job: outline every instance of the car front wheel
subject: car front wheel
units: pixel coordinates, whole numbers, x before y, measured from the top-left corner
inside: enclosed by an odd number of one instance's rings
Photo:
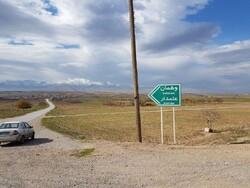
[[[23,135],[20,140],[20,144],[24,144],[25,140],[25,137]]]
[[[36,139],[35,138],[35,133],[33,133],[31,139],[32,140]]]

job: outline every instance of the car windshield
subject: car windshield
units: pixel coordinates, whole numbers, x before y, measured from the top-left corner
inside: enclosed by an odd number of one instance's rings
[[[3,123],[2,125],[1,123],[0,129],[5,129],[18,128],[19,124],[20,123]]]

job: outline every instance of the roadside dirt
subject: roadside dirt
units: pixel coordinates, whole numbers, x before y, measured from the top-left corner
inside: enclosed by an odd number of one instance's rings
[[[250,144],[242,145],[223,145],[217,146],[213,145],[207,146],[190,147],[184,146],[172,146],[144,143],[117,143],[105,141],[99,141],[91,142],[75,140],[49,130],[40,125],[40,120],[30,122],[35,128],[37,138],[33,141],[27,141],[24,145],[12,144],[3,145],[0,149],[0,188],[16,187],[23,188],[61,188],[76,187],[80,188],[85,187],[245,187],[250,187]],[[88,148],[93,148],[95,149],[91,156],[79,158],[71,155],[76,152]]]

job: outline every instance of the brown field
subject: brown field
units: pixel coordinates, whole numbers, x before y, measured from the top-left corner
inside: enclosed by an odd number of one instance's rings
[[[250,96],[246,95],[242,96],[236,95],[205,95],[184,95],[184,104],[180,107],[176,107],[176,128],[177,144],[186,145],[218,144],[239,143],[250,143]],[[94,140],[92,139],[119,141],[129,141],[133,142],[137,141],[137,133],[135,119],[135,114],[132,100],[130,95],[118,95],[110,96],[106,95],[97,97],[89,96],[60,100],[55,100],[56,109],[49,113],[43,120],[43,125],[49,128],[79,139]],[[147,142],[160,143],[160,108],[157,106],[151,106],[152,104],[145,94],[141,98],[142,104],[141,109],[142,131],[143,142]],[[164,131],[166,144],[173,144],[172,111],[172,107],[164,107]],[[204,133],[204,128],[207,127],[206,121],[202,116],[203,109],[210,111],[215,111],[221,117],[213,122],[213,133]]]

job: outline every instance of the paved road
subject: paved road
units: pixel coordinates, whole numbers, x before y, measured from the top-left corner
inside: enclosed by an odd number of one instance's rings
[[[26,115],[12,118],[2,119],[1,118],[0,123],[6,121],[17,121],[15,120],[29,122],[38,118],[45,115],[47,113],[55,108],[55,105],[47,99],[46,98],[46,101],[49,105],[49,107],[45,109],[37,111],[27,114]]]

